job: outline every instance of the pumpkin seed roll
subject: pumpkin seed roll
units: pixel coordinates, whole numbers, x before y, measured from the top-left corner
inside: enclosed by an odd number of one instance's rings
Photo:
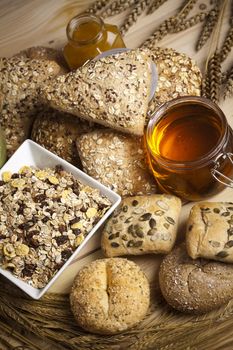
[[[202,202],[193,206],[190,213],[187,225],[186,242],[188,254],[194,259],[199,257],[233,263],[233,202]]]
[[[175,196],[167,195],[156,195],[138,196],[124,198],[120,207],[115,212],[104,228],[103,232],[101,245],[103,251],[106,256],[111,257],[125,255],[137,255],[153,253],[169,253],[175,244],[179,214],[181,209],[181,200]]]

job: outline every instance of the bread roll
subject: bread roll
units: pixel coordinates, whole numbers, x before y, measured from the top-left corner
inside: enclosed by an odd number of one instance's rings
[[[113,259],[102,259],[94,261],[80,270],[74,281],[70,296],[71,308],[78,325],[90,332],[104,334],[112,334],[124,331],[138,323],[146,314],[149,304],[150,293],[148,280],[140,268],[134,262],[124,259],[117,258]]]
[[[130,197],[123,199],[120,207],[116,210],[114,214],[109,220],[103,230],[101,245],[104,254],[108,257],[127,255],[136,255],[152,253],[166,253],[170,252],[175,242],[179,215],[181,208],[181,200],[175,196],[165,195],[155,195]]]
[[[84,170],[91,176],[98,180],[118,193],[122,196],[128,196],[155,193],[157,191],[155,180],[147,168],[145,161],[145,156],[143,151],[141,138],[127,135],[108,129],[100,129],[80,136],[77,142],[78,151]]]
[[[165,257],[161,264],[159,272],[159,282],[162,293],[166,301],[174,308],[180,311],[199,314],[207,312],[222,305],[232,299],[233,281],[233,265],[229,264],[201,259],[194,260],[189,257],[184,244],[176,248]]]
[[[36,114],[36,118],[32,129],[31,138],[45,148],[78,167],[81,167],[81,163],[76,146],[76,140],[81,134],[92,130],[94,126],[88,122],[80,119],[72,115],[67,113],[63,113],[52,109],[44,108],[43,110]]]
[[[190,212],[187,224],[186,241],[188,254],[194,259],[200,257],[233,263],[233,202],[203,202],[193,206]]]
[[[143,136],[145,120],[147,112],[151,85],[151,61],[146,50],[137,49],[102,58],[92,61],[88,64],[64,76],[59,77],[42,88],[42,94],[46,102],[52,107],[56,109],[76,115],[83,118],[123,132],[139,135]]]
[[[6,139],[7,153],[8,157],[11,156],[24,140],[29,137],[31,125],[32,125],[34,116],[39,104],[39,99],[38,88],[46,82],[53,78],[60,73],[60,66],[56,63],[54,61],[29,59],[25,58],[14,57],[10,58],[0,58],[0,98],[2,102],[1,120],[0,122],[1,126],[5,132]]]

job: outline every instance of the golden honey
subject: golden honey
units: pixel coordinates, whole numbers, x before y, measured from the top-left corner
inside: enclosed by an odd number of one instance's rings
[[[67,32],[68,42],[63,51],[64,56],[67,63],[71,70],[79,67],[100,54],[111,49],[120,48],[124,48],[125,45],[118,29],[117,26],[109,24],[104,23],[101,18],[91,15],[87,14],[83,14],[73,18],[68,24],[66,32]]]
[[[233,142],[232,131],[228,124],[224,115],[217,105],[206,99],[198,97],[183,97],[171,101],[165,104],[157,111],[150,121],[148,125],[146,137],[146,145],[148,158],[151,169],[161,189],[166,192],[172,193],[186,200],[200,200],[213,195],[221,191],[225,186],[213,174],[215,168],[228,178],[233,178],[233,167],[231,163],[224,155],[233,153]]]

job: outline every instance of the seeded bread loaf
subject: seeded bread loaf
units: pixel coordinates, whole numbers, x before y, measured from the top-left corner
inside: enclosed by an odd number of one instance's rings
[[[45,108],[36,114],[36,118],[32,129],[31,138],[45,148],[71,163],[81,168],[81,162],[79,158],[76,146],[76,140],[81,134],[92,130],[94,126],[88,122],[80,119],[70,114],[57,111],[51,108],[47,109]]]
[[[165,257],[160,266],[159,275],[159,280],[160,288],[165,299],[171,306],[179,311],[198,314],[207,312],[224,304],[232,299],[233,281],[233,265],[219,262],[202,259],[193,260],[188,255],[185,248],[185,244],[177,247],[169,254]]]
[[[149,99],[151,83],[151,61],[146,51],[137,49],[102,58],[92,62],[64,76],[59,77],[42,88],[42,94],[44,98],[53,108],[73,114],[89,120],[121,131],[138,135],[143,135],[145,121]]]
[[[122,196],[128,196],[155,193],[156,191],[156,185],[153,177],[147,168],[145,161],[144,162],[145,156],[141,145],[143,141],[139,138],[121,133],[108,129],[101,129],[80,136],[77,142],[77,148],[84,170],[91,176],[98,180],[105,185],[111,188]]]
[[[41,85],[53,78],[60,73],[60,67],[56,62],[45,60],[33,60],[25,58],[14,57],[10,58],[0,58],[0,96],[2,96],[1,126],[5,132],[8,158],[16,150],[25,139],[29,137],[31,127],[33,120],[32,116],[34,116],[39,104],[38,89]]]
[[[181,200],[175,196],[165,195],[155,195],[146,196],[139,196],[124,198],[121,205],[107,223],[103,231],[101,245],[103,252],[107,257],[111,257],[125,255],[137,255],[151,253],[167,253],[171,251],[175,242],[179,215],[181,208]]]
[[[193,206],[190,213],[187,224],[186,242],[188,254],[194,259],[200,257],[222,261],[227,262],[233,262],[233,202],[203,202]]]
[[[74,281],[70,296],[71,308],[78,324],[88,331],[103,334],[112,334],[124,331],[138,323],[146,314],[149,305],[150,293],[148,280],[140,268],[134,262],[124,259],[117,258],[113,259],[102,259],[94,261],[80,270]]]
[[[13,56],[15,57],[24,58],[35,59],[40,60],[40,59],[52,61],[56,62],[61,68],[61,72],[59,73],[63,74],[68,72],[68,68],[61,51],[53,48],[42,46],[36,46],[34,47],[30,47],[21,51],[15,55]]]
[[[171,48],[167,48],[155,47],[156,48],[151,48],[150,53],[151,60],[156,64],[158,75],[158,83],[155,95],[150,102],[149,107],[148,114],[152,113],[162,104],[174,98],[188,95],[197,96],[201,96],[201,89],[202,75],[197,63],[184,53],[180,53]]]

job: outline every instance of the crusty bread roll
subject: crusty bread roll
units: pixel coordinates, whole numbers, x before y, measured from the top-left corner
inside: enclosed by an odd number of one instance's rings
[[[70,113],[89,120],[120,131],[143,136],[145,120],[147,112],[151,85],[151,61],[146,50],[137,49],[101,58],[90,63],[64,76],[59,77],[42,88],[42,94],[47,102],[53,108]]]
[[[0,124],[5,132],[6,139],[7,153],[8,157],[11,156],[24,140],[29,137],[31,127],[36,109],[38,108],[39,100],[38,88],[43,84],[53,78],[60,73],[60,66],[56,63],[54,61],[29,59],[27,58],[14,57],[10,58],[0,58],[0,100],[2,100],[2,107]]]
[[[171,251],[175,242],[179,215],[181,208],[181,200],[175,196],[167,195],[160,195],[156,195],[130,197],[123,199],[121,205],[115,212],[104,227],[102,235],[101,246],[104,253],[107,257],[126,255],[137,255],[153,253],[167,253]]]
[[[61,50],[58,50],[50,47],[40,46],[36,46],[34,47],[30,47],[25,49],[14,55],[14,57],[25,58],[41,60],[40,59],[46,60],[53,61],[60,65],[61,69],[60,75],[65,73],[68,72],[68,68],[64,58]]]
[[[60,112],[51,108],[45,108],[36,114],[36,118],[32,128],[31,137],[33,140],[50,151],[56,154],[76,166],[81,167],[81,162],[79,158],[78,153],[76,146],[76,140],[81,134],[92,130],[94,126],[88,122],[80,119],[70,114],[66,113]]]
[[[146,314],[149,304],[150,295],[148,280],[140,268],[134,262],[119,258],[113,259],[101,259],[94,261],[80,270],[74,281],[70,296],[71,308],[78,324],[83,328],[91,332],[103,334],[114,334],[125,330],[137,324]]]
[[[162,293],[166,301],[174,308],[180,311],[191,313],[204,313],[220,306],[232,299],[233,281],[233,265],[229,264],[201,259],[194,260],[189,257],[185,248],[185,244],[182,244],[174,249],[172,252],[165,257],[161,264],[159,274],[159,282]]]
[[[193,206],[190,212],[187,224],[186,241],[188,254],[194,259],[200,257],[222,261],[227,262],[233,262],[233,202],[202,202]]]
[[[128,196],[155,193],[157,190],[155,180],[147,168],[145,161],[144,162],[145,157],[142,146],[141,147],[142,139],[134,136],[127,135],[108,129],[100,129],[80,136],[77,143],[78,152],[84,169],[88,174],[115,191],[122,196]]]

